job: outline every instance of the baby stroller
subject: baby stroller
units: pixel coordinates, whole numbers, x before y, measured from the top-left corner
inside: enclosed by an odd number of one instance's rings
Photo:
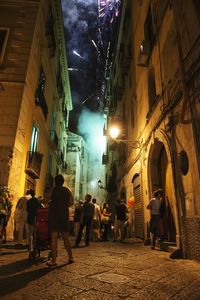
[[[35,231],[33,239],[33,250],[29,252],[29,260],[36,259],[36,257],[40,257],[40,252],[46,250],[48,250],[50,249],[50,237],[48,227],[48,208],[42,208],[38,209],[36,218]],[[51,252],[49,251],[48,258],[49,260],[51,256]]]

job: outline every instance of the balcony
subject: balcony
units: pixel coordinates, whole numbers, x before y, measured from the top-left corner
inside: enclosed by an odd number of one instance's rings
[[[51,11],[48,17],[48,20],[46,24],[46,31],[47,45],[49,50],[50,56],[51,58],[55,56],[56,45],[56,41],[54,32],[54,28],[52,12]]]
[[[151,54],[152,48],[152,42],[149,40],[143,40],[142,45],[141,43],[138,59],[138,66],[145,67],[149,66],[148,65],[149,59]]]
[[[61,166],[63,165],[64,159],[64,155],[62,151],[61,150],[57,150],[59,151],[56,151],[56,160],[58,165]]]
[[[66,174],[67,172],[68,167],[66,162],[63,162],[62,167],[62,172]]]
[[[41,109],[45,118],[46,120],[47,118],[48,112],[48,108],[45,98],[43,94],[43,90],[42,92],[39,88],[36,92],[35,103],[38,107],[39,105]]]
[[[107,154],[103,154],[102,157],[102,165],[106,165],[108,162],[108,155]]]
[[[132,52],[131,48],[131,45],[129,44],[121,44],[120,48],[119,59],[119,63],[121,68],[122,74],[123,75],[128,75],[128,74],[131,64],[132,55],[131,50]]]
[[[55,130],[51,130],[50,133],[51,147],[55,150],[57,150],[59,143],[58,137],[56,131]]]
[[[37,179],[40,177],[41,166],[43,157],[43,154],[36,152],[28,151],[27,154],[26,164],[25,169],[25,173],[31,176],[32,178]]]

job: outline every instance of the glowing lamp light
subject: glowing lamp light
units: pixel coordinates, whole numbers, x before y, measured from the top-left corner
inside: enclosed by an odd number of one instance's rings
[[[127,202],[127,206],[130,208],[134,207],[135,203],[135,197],[133,196],[129,198]]]
[[[112,139],[116,139],[119,135],[120,133],[120,129],[117,127],[111,127],[109,130],[110,135]]]

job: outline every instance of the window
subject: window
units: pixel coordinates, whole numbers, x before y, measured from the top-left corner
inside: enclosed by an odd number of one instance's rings
[[[41,107],[43,113],[45,117],[46,120],[47,118],[48,112],[48,108],[44,95],[44,91],[46,79],[45,74],[43,68],[44,67],[41,67],[39,80],[38,87],[36,91],[35,104]]]
[[[161,0],[156,0],[154,5],[154,13],[157,29],[159,30],[160,27],[163,21],[165,13],[169,3],[169,0],[165,0],[159,1]]]
[[[50,57],[54,57],[55,56],[56,44],[55,36],[54,31],[53,17],[52,10],[53,9],[49,8],[48,18],[47,19],[46,26],[46,30],[47,44],[49,49]]]
[[[0,27],[0,65],[3,61],[4,56],[5,52],[6,46],[8,40],[9,30],[8,28],[4,28]]]
[[[63,98],[63,95],[64,93],[62,79],[61,74],[62,70],[61,69],[60,62],[58,63],[57,78],[57,88],[58,94],[60,98]]]
[[[154,40],[153,23],[153,20],[152,15],[151,8],[150,8],[147,15],[144,26],[144,34],[145,40],[148,40],[151,44],[152,47]]]
[[[35,126],[37,125],[33,124],[32,133],[31,139],[30,150],[32,152],[36,152],[37,150],[38,143],[39,133],[39,129]]]
[[[148,87],[149,103],[149,109],[151,110],[155,103],[156,103],[157,99],[156,91],[155,76],[155,72],[153,67],[152,66],[149,70],[148,75]]]
[[[199,16],[200,6],[200,1],[198,0],[193,0],[195,8],[196,8],[197,17],[200,18]]]

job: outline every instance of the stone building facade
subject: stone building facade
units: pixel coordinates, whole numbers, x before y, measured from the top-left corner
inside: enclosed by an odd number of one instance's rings
[[[84,140],[81,136],[78,135],[71,132],[69,132],[67,146],[67,171],[66,182],[68,186],[72,192],[76,201],[83,199],[88,190],[88,154]]]
[[[13,0],[2,0],[0,4],[0,171],[0,184],[9,187],[10,192],[14,197],[11,217],[8,227],[8,236],[12,236],[13,228],[13,215],[17,199],[24,194],[26,190],[31,188],[36,189],[36,196],[44,196],[45,186],[53,184],[53,177],[59,173],[66,174],[66,148],[68,121],[69,112],[72,108],[71,94],[70,90],[63,25],[63,21],[60,0],[37,0],[33,1]]]
[[[112,194],[125,195],[127,199],[134,196],[135,202],[135,235],[145,240],[149,237],[149,211],[145,208],[155,189],[162,188],[165,193],[165,207],[162,230],[166,240],[176,244],[177,248],[182,250],[184,257],[200,259],[200,165],[200,92],[200,71],[199,57],[200,49],[200,36],[199,1],[177,0],[158,0],[152,1],[124,0],[122,6],[122,12],[117,44],[116,46],[113,64],[107,88],[106,102],[107,116],[107,131],[112,125],[117,124],[121,126],[121,136],[115,142],[108,140],[109,145],[107,154],[108,160],[107,176],[112,186],[108,196],[112,198]]]

